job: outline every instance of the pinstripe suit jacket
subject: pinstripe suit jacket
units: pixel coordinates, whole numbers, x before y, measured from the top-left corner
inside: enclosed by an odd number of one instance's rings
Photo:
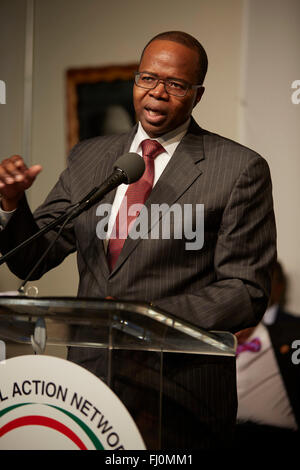
[[[77,250],[80,279],[78,296],[101,297],[111,296],[117,299],[146,301],[204,328],[236,331],[257,323],[265,311],[270,288],[270,273],[276,254],[276,238],[270,174],[266,161],[253,151],[225,138],[202,129],[192,120],[187,133],[178,147],[147,201],[146,205],[166,203],[170,206],[174,204],[204,204],[204,246],[199,250],[185,250],[185,239],[127,239],[113,272],[109,271],[102,242],[96,235],[96,228],[99,218],[96,214],[96,207],[92,207],[67,226],[60,238],[33,279],[59,264],[68,254]],[[68,206],[84,197],[93,187],[98,185],[111,174],[113,164],[120,155],[128,151],[137,127],[130,132],[120,136],[99,137],[76,144],[69,157],[68,166],[42,206],[32,216],[25,198],[5,229],[0,235],[0,246],[3,253],[63,212]],[[54,234],[50,233],[8,263],[11,270],[21,278],[27,274],[29,268],[53,238]],[[114,191],[106,196],[102,203],[113,203]]]

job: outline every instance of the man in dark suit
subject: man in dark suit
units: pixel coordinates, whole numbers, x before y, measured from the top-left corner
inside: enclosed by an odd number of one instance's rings
[[[79,143],[72,151],[68,161],[68,166],[44,203],[32,216],[23,193],[32,183],[41,168],[37,166],[27,169],[18,155],[4,161],[0,167],[0,187],[3,211],[15,211],[0,236],[1,252],[6,251],[63,212],[70,204],[79,200],[95,186],[108,177],[117,158],[128,150],[142,154],[142,140],[156,140],[162,147],[161,153],[155,158],[153,188],[145,203],[146,210],[162,202],[170,207],[190,208],[189,225],[200,231],[197,208],[204,204],[204,245],[196,246],[199,233],[195,233],[195,245],[187,247],[187,238],[174,235],[177,228],[171,223],[171,239],[145,237],[137,239],[128,236],[113,265],[109,263],[113,244],[108,236],[103,243],[96,236],[97,219],[96,209],[92,208],[67,225],[61,236],[33,277],[37,277],[58,264],[70,253],[77,250],[80,279],[78,296],[102,297],[149,302],[158,307],[202,328],[235,331],[257,323],[265,310],[270,289],[270,273],[275,257],[275,227],[269,170],[266,161],[256,153],[232,141],[200,128],[191,117],[192,110],[199,102],[204,91],[203,82],[207,67],[207,57],[203,48],[192,36],[179,32],[168,32],[157,36],[148,43],[143,52],[133,90],[134,104],[139,123],[130,133],[119,136],[102,137]],[[222,365],[217,358],[207,357],[202,364],[189,357],[194,383],[190,380],[187,388],[194,401],[203,404],[197,411],[194,403],[190,411],[191,416],[203,416],[197,423],[197,435],[219,446],[233,424],[236,404],[234,364],[225,357]],[[29,250],[25,250],[8,264],[19,277],[24,277],[35,260],[40,256],[55,234],[50,232]],[[95,351],[77,354],[75,350],[70,357],[102,375],[103,361]],[[118,219],[117,215],[125,190],[120,187],[105,197],[103,203],[113,204],[110,229]],[[173,362],[170,368],[177,386],[181,382],[186,365]],[[156,223],[162,224],[164,217],[150,221],[150,233]],[[201,447],[201,438],[197,437],[192,444]],[[200,422],[205,423],[205,433],[200,431]],[[208,422],[215,431],[210,436]]]
[[[286,450],[295,448],[299,445],[300,439],[299,427],[300,423],[300,368],[295,349],[294,341],[300,339],[300,317],[285,312],[284,305],[287,283],[281,264],[277,261],[272,278],[272,289],[268,308],[259,326],[240,331],[237,335],[240,346],[244,351],[237,357],[237,386],[239,402],[238,415],[238,425],[236,429],[236,447],[255,448],[273,449],[277,444]],[[247,350],[247,345],[251,344],[254,339],[259,342],[259,347],[254,350]]]

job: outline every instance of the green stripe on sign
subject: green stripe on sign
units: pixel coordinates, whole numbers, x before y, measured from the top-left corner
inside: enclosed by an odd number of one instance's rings
[[[97,437],[89,427],[81,420],[77,417],[71,413],[59,407],[52,405],[46,405],[52,407],[62,412],[68,416],[76,422],[83,430],[88,436],[93,443],[97,451],[98,450],[104,450],[103,446]]]
[[[68,416],[79,425],[82,429],[87,435],[92,442],[95,447],[96,450],[104,450],[103,446],[97,437],[89,427],[81,420],[71,413],[59,407],[52,405],[44,403],[40,403],[40,405],[43,405],[51,407],[56,409],[60,411]],[[32,403],[28,402],[30,403],[24,403],[13,405],[4,409],[4,410],[0,411],[0,418],[9,412],[16,408],[28,405],[35,405],[39,403]]]
[[[15,405],[5,408],[4,410],[0,411],[0,418],[6,414],[7,413],[16,408],[27,405],[33,404],[35,403],[23,403]]]

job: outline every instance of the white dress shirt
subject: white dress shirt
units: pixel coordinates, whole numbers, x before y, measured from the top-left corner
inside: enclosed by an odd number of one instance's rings
[[[262,424],[297,430],[297,425],[295,419],[277,362],[267,329],[261,322],[247,340],[248,342],[257,337],[261,340],[262,345],[260,351],[256,352],[246,351],[242,352],[237,358],[237,376],[238,410],[237,417],[238,421],[250,421]]]
[[[157,156],[154,161],[154,176],[153,187],[154,187],[174,153],[181,140],[186,133],[190,122],[189,118],[184,124],[164,135],[152,140],[157,140],[164,148],[166,150]],[[103,241],[105,250],[106,252],[109,239],[122,201],[128,188],[128,185],[122,184],[117,189],[115,197],[113,202],[107,230],[106,239]],[[150,139],[140,123],[139,123],[137,132],[130,147],[130,152],[138,153],[142,158],[142,153],[141,142],[146,139]]]
[[[4,211],[1,206],[1,201],[0,203],[0,231],[4,229],[5,225],[7,224],[10,218],[15,211],[16,210],[10,211]]]
[[[272,325],[276,320],[278,314],[279,306],[278,304],[274,304],[267,308],[262,320],[265,325]]]

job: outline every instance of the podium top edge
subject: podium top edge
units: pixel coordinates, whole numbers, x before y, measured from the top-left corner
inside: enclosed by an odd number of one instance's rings
[[[210,331],[203,329],[176,316],[170,313],[153,306],[145,302],[141,302],[124,300],[115,300],[87,297],[31,297],[19,295],[0,296],[0,320],[2,314],[6,315],[8,309],[11,315],[24,316],[52,318],[66,313],[60,310],[68,309],[75,317],[79,315],[78,310],[89,309],[89,314],[92,319],[99,315],[99,310],[113,312],[134,313],[164,325],[208,344],[230,354],[234,354],[236,343],[235,338],[230,332],[224,331]],[[19,311],[20,307],[26,308],[26,311]],[[224,343],[224,337],[230,340]]]

